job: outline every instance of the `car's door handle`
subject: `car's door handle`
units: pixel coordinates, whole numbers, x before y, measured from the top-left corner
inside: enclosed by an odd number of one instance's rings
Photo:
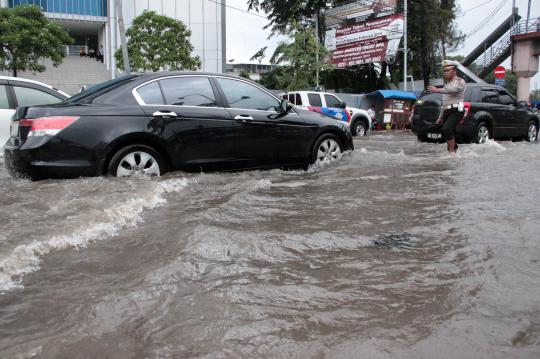
[[[241,122],[245,123],[249,121],[253,121],[253,117],[248,115],[236,115],[234,119]]]
[[[153,117],[177,117],[177,115],[175,112],[171,111],[157,111],[153,113]]]

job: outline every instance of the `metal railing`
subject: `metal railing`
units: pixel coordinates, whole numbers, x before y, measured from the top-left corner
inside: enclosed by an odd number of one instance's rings
[[[497,62],[501,62],[503,55],[508,54],[511,48],[511,42],[512,44],[511,36],[518,35],[540,31],[540,18],[534,18],[536,19],[525,20],[515,23],[513,27],[501,37],[499,41],[495,43],[490,47],[485,49],[484,53],[475,61],[473,63],[480,73],[487,68],[491,68]]]

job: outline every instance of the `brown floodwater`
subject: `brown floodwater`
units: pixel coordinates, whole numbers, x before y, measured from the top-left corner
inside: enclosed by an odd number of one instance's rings
[[[307,171],[260,171],[198,174],[174,172],[157,179],[129,179],[99,178],[34,182],[9,178],[4,167],[0,171],[0,358],[8,358],[436,358],[540,358],[540,145],[523,142],[495,142],[461,145],[457,156],[447,155],[444,145],[422,144],[406,132],[376,134],[355,140],[356,150],[332,165]]]

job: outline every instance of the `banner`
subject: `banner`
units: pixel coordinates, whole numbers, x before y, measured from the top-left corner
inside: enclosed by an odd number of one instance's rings
[[[332,51],[331,58],[331,63],[338,68],[345,68],[351,66],[384,61],[396,55],[403,34],[404,22],[403,14],[397,14],[371,20],[356,25],[342,26],[327,31],[325,44],[328,50]]]
[[[394,13],[397,4],[397,0],[358,0],[353,2],[326,10],[325,16],[326,26],[330,28],[336,27],[344,22],[352,23],[364,21],[374,17],[381,17],[390,15]]]

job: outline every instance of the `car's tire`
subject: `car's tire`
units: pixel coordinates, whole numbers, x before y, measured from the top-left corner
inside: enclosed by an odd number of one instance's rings
[[[527,132],[526,138],[528,142],[532,143],[537,141],[538,139],[538,131],[539,131],[538,127],[535,122],[536,121],[530,121],[527,128],[528,129]]]
[[[366,123],[361,119],[356,119],[352,124],[351,130],[351,134],[354,136],[367,136],[368,131]]]
[[[150,146],[139,144],[133,144],[119,149],[112,157],[108,167],[108,175],[116,177],[128,177],[144,175],[157,176],[163,175],[166,171],[165,165],[159,153]]]
[[[475,133],[474,141],[478,144],[482,144],[486,143],[488,139],[490,139],[492,136],[490,129],[487,123],[485,122],[480,122],[477,126]]]
[[[322,135],[316,140],[312,150],[310,162],[311,164],[321,166],[328,163],[336,161],[341,156],[342,150],[342,146],[340,141],[336,135],[328,133]]]

